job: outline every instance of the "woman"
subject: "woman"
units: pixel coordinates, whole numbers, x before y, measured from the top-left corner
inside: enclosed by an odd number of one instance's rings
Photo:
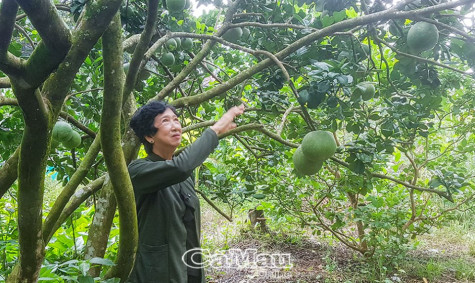
[[[204,162],[208,156],[218,144],[218,135],[235,128],[234,118],[244,112],[244,106],[234,107],[227,112],[212,126],[204,131],[201,137],[189,146],[179,156],[172,156],[181,142],[182,129],[175,108],[162,102],[151,102],[137,110],[129,124],[144,145],[148,156],[131,162],[128,168],[134,189],[137,211],[139,234],[139,242],[135,265],[129,280],[133,282],[171,282],[184,283],[205,282],[204,271],[198,266],[201,261],[200,255],[191,256],[185,251],[200,248],[200,213],[199,200],[194,190],[193,170]]]

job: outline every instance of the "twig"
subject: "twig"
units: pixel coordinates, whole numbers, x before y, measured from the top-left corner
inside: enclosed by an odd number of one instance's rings
[[[211,206],[220,214],[224,217],[230,222],[233,222],[232,218],[219,209],[204,193],[200,191],[195,189],[196,192],[200,194],[207,203]]]
[[[422,21],[434,24],[434,25],[442,27],[452,32],[460,35],[470,40],[471,41],[475,41],[475,37],[474,37],[467,33],[451,26],[441,22],[437,21],[424,17],[416,17],[416,19],[418,19]]]
[[[318,31],[320,29],[318,29],[311,27],[293,24],[283,23],[277,23],[267,24],[255,22],[243,22],[239,23],[230,25],[230,27],[241,27],[252,26],[264,28],[281,28],[302,29],[306,29],[314,31]]]
[[[95,91],[101,91],[104,89],[102,88],[93,88],[95,89],[90,89],[86,90],[73,93],[68,94],[65,99],[66,102],[70,97],[77,95],[78,94],[79,94]]]
[[[370,176],[382,179],[387,179],[404,186],[408,188],[411,188],[419,191],[435,193],[440,196],[445,198],[450,201],[453,202],[453,198],[448,194],[445,192],[433,189],[421,187],[396,179],[393,177],[382,174],[377,173],[373,173],[368,170],[365,171],[370,175]],[[349,164],[345,162],[334,157],[329,158],[339,164],[348,168],[349,168]]]
[[[96,137],[96,133],[81,123],[68,113],[63,111],[61,111],[60,114],[61,117],[75,126],[80,129],[88,135],[94,139]]]
[[[282,118],[282,120],[280,126],[278,127],[277,134],[279,136],[281,136],[285,123],[287,119],[287,117],[290,113],[296,107],[292,106],[291,105],[285,112]]]
[[[35,45],[32,39],[31,38],[23,28],[19,25],[15,23],[15,28],[21,32],[26,38],[29,42],[33,49],[35,48]]]
[[[152,55],[152,59],[154,59],[163,69],[170,79],[172,82],[174,78],[174,76],[173,75],[165,65],[154,55]],[[186,94],[180,86],[178,85],[177,87],[179,92],[181,93],[182,97],[186,97],[187,96]]]
[[[376,40],[379,41],[385,45],[393,51],[398,54],[404,56],[423,62],[430,64],[431,64],[444,68],[463,74],[463,75],[472,76],[472,73],[466,72],[452,67],[438,62],[427,59],[400,51],[385,41],[378,37],[375,37]]]

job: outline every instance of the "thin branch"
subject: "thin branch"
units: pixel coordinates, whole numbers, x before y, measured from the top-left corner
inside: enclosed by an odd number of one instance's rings
[[[104,89],[102,88],[93,88],[95,89],[90,89],[82,91],[71,93],[66,96],[66,100],[67,100],[71,97],[79,94],[95,91],[101,91]]]
[[[151,41],[152,37],[156,31],[156,24],[158,16],[158,10],[159,0],[149,0],[148,3],[147,16],[145,25],[144,29],[140,35],[140,38],[137,43],[133,53],[132,58],[129,64],[129,69],[126,76],[123,92],[123,103],[126,103],[134,88],[137,81],[137,77],[140,70],[143,68],[150,58],[150,55],[148,58],[144,58],[144,54],[145,54]]]
[[[320,216],[320,213],[316,209],[315,207],[311,205],[312,210],[317,219],[320,223],[321,226],[326,230],[330,232],[339,240],[344,244],[350,248],[355,250],[361,253],[365,253],[366,251],[355,245],[358,244],[353,241],[354,244],[353,244],[347,241],[345,238],[349,238],[349,240],[353,240],[352,239],[345,235],[332,229],[327,225],[324,223]]]
[[[252,26],[263,28],[278,28],[299,29],[306,29],[314,31],[318,31],[320,29],[318,29],[311,27],[293,24],[283,23],[277,23],[267,24],[255,22],[243,22],[239,23],[230,25],[231,28],[237,27],[241,27]]]
[[[372,177],[389,180],[404,186],[408,188],[411,188],[419,191],[426,192],[436,193],[438,195],[447,199],[448,200],[453,202],[453,198],[446,192],[428,188],[420,187],[400,180],[396,179],[393,177],[382,174],[377,173],[373,173],[368,170],[366,170]],[[348,168],[349,168],[349,164],[345,162],[334,157],[329,158],[339,164]]]
[[[285,111],[283,116],[282,119],[280,126],[278,127],[277,134],[279,136],[281,136],[283,129],[285,125],[286,119],[287,121],[287,116],[293,111],[295,107],[293,106],[291,106]]]
[[[216,206],[204,193],[200,191],[195,189],[196,192],[200,194],[207,203],[211,206],[220,214],[230,222],[233,222],[232,218],[225,213]]]
[[[214,123],[217,121],[212,120],[210,121],[206,121],[191,125],[184,128],[182,130],[183,133],[197,129],[214,125]]]
[[[165,65],[154,55],[153,54],[152,59],[153,59],[160,65],[167,75],[172,82],[174,78],[174,76],[173,75]],[[179,92],[181,93],[182,97],[186,97],[187,96],[186,94],[180,86],[179,84],[177,87]]]
[[[57,12],[56,8],[51,1],[38,1],[16,0],[26,14],[33,25],[38,32],[47,48],[61,57],[63,57],[69,50],[71,43],[71,33],[65,22],[61,18]]]
[[[15,23],[15,28],[21,32],[19,33],[22,33],[29,42],[32,48],[34,49],[35,47],[35,45],[33,41],[26,31],[19,25]]]
[[[234,13],[233,18],[248,17],[255,16],[259,17],[263,17],[265,16],[261,13],[237,13],[239,14],[235,14]]]
[[[464,75],[470,76],[474,75],[472,73],[463,71],[447,65],[434,61],[417,56],[403,52],[400,51],[385,41],[380,38],[376,36],[375,35],[374,39],[382,43],[392,50],[394,52],[400,55],[417,60],[418,61],[423,62],[434,65],[454,71],[460,73]]]
[[[80,129],[89,136],[94,139],[96,137],[96,133],[78,121],[71,115],[69,113],[62,111],[60,114],[61,117],[75,126]]]
[[[91,182],[87,185],[83,187],[78,189],[74,194],[62,212],[60,216],[56,222],[52,231],[56,231],[67,218],[85,201],[93,194],[103,187],[104,183],[109,180],[108,175],[106,174],[102,176]]]
[[[247,143],[247,141],[246,141],[238,135],[236,134],[233,136],[247,149],[248,149],[255,158],[258,159],[258,156],[254,151]]]
[[[475,195],[475,194],[472,194],[464,200],[453,207],[442,211],[437,215],[433,217],[418,217],[414,220],[435,220],[439,218],[445,214],[452,211],[456,210],[461,206],[467,203],[473,199],[474,199]]]
[[[475,37],[474,37],[467,33],[463,31],[446,24],[441,22],[437,21],[424,17],[415,17],[418,19],[425,22],[431,23],[437,26],[442,27],[452,32],[460,35],[470,40],[471,41],[475,41]]]
[[[446,154],[446,152],[450,149],[457,143],[465,137],[462,135],[461,135],[454,141],[453,141],[447,145],[447,147],[438,155],[434,157],[428,159],[419,167],[422,167],[426,165],[431,161],[435,160]]]

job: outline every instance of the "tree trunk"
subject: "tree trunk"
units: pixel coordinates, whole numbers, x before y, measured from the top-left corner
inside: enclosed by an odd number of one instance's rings
[[[93,221],[89,229],[87,245],[86,243],[85,259],[91,259],[95,257],[105,258],[104,257],[107,247],[110,232],[116,209],[116,201],[113,189],[111,183],[109,182],[103,186],[96,201],[95,213]],[[89,270],[89,274],[94,277],[99,277],[102,266],[94,266]]]
[[[106,277],[119,277],[123,283],[128,277],[132,269],[134,262],[138,239],[137,218],[136,213],[135,202],[132,185],[128,172],[124,155],[121,144],[120,122],[121,118],[123,85],[124,79],[122,65],[122,49],[120,15],[118,12],[103,36],[104,78],[104,94],[100,132],[104,158],[107,167],[118,205],[119,212],[120,234],[119,248],[116,265],[109,270]]]

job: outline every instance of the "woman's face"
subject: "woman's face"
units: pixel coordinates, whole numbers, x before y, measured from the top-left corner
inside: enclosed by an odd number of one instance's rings
[[[182,130],[180,122],[174,112],[168,107],[163,113],[157,115],[154,120],[154,125],[158,130],[152,138],[154,142],[152,147],[165,148],[171,148],[176,149],[180,145],[181,141]]]

